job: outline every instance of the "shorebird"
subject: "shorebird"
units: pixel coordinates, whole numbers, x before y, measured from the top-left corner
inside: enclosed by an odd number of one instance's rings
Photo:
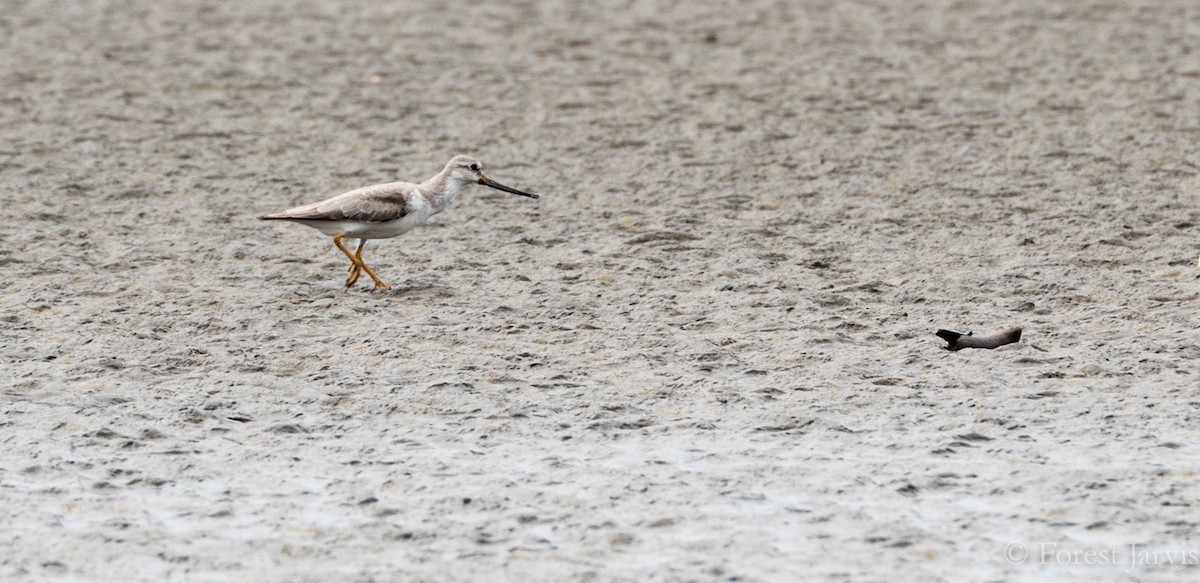
[[[350,191],[326,200],[272,214],[258,216],[259,220],[286,220],[317,229],[327,236],[331,236],[335,246],[350,259],[351,265],[345,287],[353,286],[364,271],[375,283],[371,291],[391,289],[363,261],[362,252],[367,240],[397,237],[413,229],[447,207],[465,186],[476,183],[510,193],[537,199],[538,195],[518,190],[498,183],[486,177],[482,172],[483,165],[474,158],[460,155],[451,159],[440,173],[420,184],[397,182],[369,186]],[[352,253],[341,243],[343,238],[359,239],[356,252]]]

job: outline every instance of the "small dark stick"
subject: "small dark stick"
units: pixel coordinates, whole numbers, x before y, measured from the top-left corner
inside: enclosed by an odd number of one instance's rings
[[[943,329],[936,330],[936,335],[948,342],[947,350],[954,351],[964,348],[982,348],[991,349],[1017,342],[1021,339],[1022,329],[1018,327],[1009,329],[1002,332],[986,336],[974,336],[969,332],[965,334]]]

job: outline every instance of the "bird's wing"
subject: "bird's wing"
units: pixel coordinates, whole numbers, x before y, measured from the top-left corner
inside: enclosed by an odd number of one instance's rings
[[[345,193],[324,201],[261,217],[265,219],[320,220],[338,221],[347,220],[366,222],[385,222],[401,218],[410,212],[412,206],[408,201],[410,196],[420,196],[416,189],[416,185],[410,183],[398,182],[365,187]]]

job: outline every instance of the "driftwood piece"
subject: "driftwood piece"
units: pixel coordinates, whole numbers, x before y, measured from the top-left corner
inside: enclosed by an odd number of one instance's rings
[[[970,332],[965,334],[943,329],[936,330],[936,335],[948,342],[947,350],[954,351],[964,348],[980,348],[991,349],[1017,342],[1021,339],[1022,329],[1018,327],[994,334],[985,336],[975,336]]]

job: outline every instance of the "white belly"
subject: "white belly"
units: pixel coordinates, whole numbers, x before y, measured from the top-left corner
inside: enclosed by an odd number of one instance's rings
[[[292,221],[318,230],[328,236],[335,236],[341,234],[348,238],[369,239],[380,239],[396,237],[410,231],[428,220],[427,219],[435,213],[416,212],[396,220],[383,222],[366,222],[292,219]]]

